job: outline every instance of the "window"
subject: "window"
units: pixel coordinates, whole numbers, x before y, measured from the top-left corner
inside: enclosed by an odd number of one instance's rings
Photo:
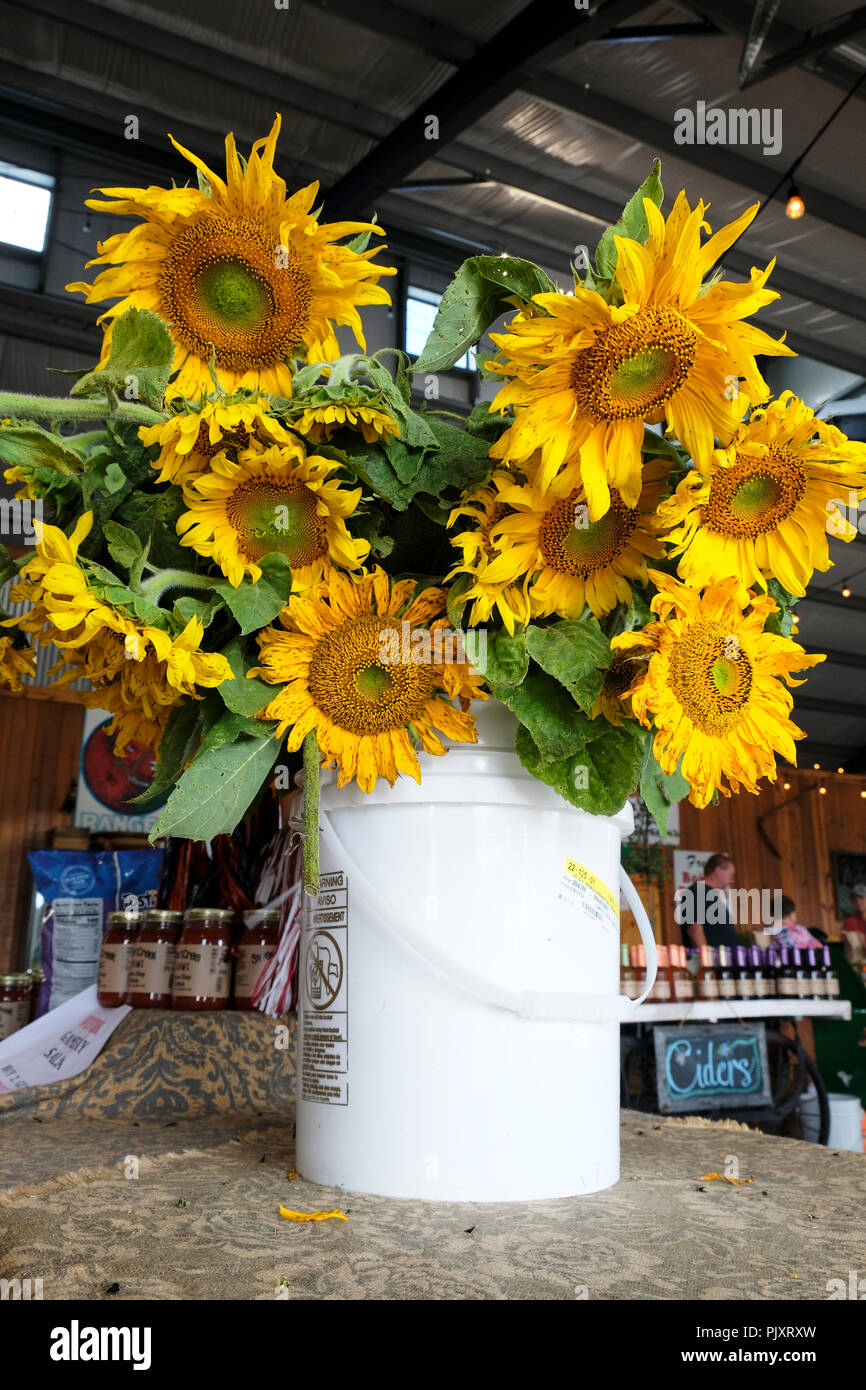
[[[405,350],[412,357],[420,355],[431,329],[442,297],[439,293],[409,285],[406,303],[405,338]],[[455,369],[471,371],[475,369],[473,360],[468,350],[454,365]]]
[[[5,163],[0,160],[0,242],[39,254],[44,249],[54,181],[53,176]]]

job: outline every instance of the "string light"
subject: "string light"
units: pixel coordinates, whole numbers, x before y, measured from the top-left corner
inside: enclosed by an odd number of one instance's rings
[[[861,798],[866,799],[866,790],[861,790],[860,795]]]
[[[820,770],[821,764],[816,762],[813,766],[815,771],[816,770]]]
[[[844,586],[841,591],[842,597],[847,598],[851,597],[852,590],[848,586]]]
[[[827,790],[826,786],[822,786],[820,787],[819,788],[819,793],[823,795],[827,795]]]
[[[790,219],[795,220],[800,218],[804,215],[806,208],[805,202],[802,196],[792,183],[789,191],[786,206],[786,214]]]
[[[783,788],[784,790],[788,790],[792,787],[791,786],[790,782],[784,782],[783,784]]]

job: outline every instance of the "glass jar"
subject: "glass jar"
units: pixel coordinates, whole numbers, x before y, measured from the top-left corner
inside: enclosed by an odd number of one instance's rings
[[[108,927],[103,937],[97,976],[97,999],[100,1006],[113,1007],[125,1004],[128,984],[128,973],[132,946],[141,924],[141,917],[138,911],[112,911],[108,916]]]
[[[234,911],[226,909],[196,908],[186,910],[177,944],[172,985],[172,1007],[177,1010],[220,1010],[227,1006],[231,991],[231,949],[235,920]]]
[[[183,914],[179,911],[149,909],[144,914],[142,924],[132,948],[129,968],[127,1002],[137,1008],[170,1008],[172,1004],[172,977],[177,943],[183,924]]]
[[[14,973],[0,976],[0,1040],[10,1036],[29,1023],[31,1009],[32,982],[29,975],[24,973]]]
[[[32,967],[28,973],[32,984],[31,1003],[29,1021],[33,1021],[36,1015],[40,1000],[40,996],[45,979],[45,971],[40,967]]]
[[[656,979],[647,1000],[652,1003],[670,1003],[672,996],[672,984],[670,974],[670,964],[669,953],[667,945],[659,943],[657,947],[657,970]]]
[[[234,951],[235,959],[234,988],[234,1008],[242,1010],[253,1010],[253,995],[260,977],[275,954],[279,943],[280,912],[276,910],[256,909],[244,912],[244,928]]]

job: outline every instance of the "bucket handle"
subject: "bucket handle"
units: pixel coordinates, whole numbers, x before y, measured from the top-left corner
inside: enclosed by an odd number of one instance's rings
[[[558,991],[512,991],[483,978],[446,953],[406,922],[400,921],[393,915],[339,837],[326,811],[320,808],[321,828],[325,845],[331,840],[330,850],[335,863],[344,866],[352,888],[360,892],[380,925],[406,950],[435,973],[480,1002],[507,1010],[525,1018],[565,1021],[629,1021],[635,1008],[646,998],[655,981],[657,962],[655,942],[651,925],[639,895],[624,870],[620,866],[620,886],[635,917],[646,952],[647,971],[643,993],[634,1000],[618,995],[581,994]]]

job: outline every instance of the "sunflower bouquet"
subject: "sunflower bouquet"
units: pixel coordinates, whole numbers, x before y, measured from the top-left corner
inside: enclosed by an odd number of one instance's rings
[[[14,691],[33,670],[33,643],[57,646],[64,682],[90,681],[83,702],[109,711],[118,747],[134,740],[156,750],[156,776],[141,809],[168,796],[152,833],[206,839],[232,830],[273,777],[282,750],[302,752],[309,779],[324,765],[369,791],[379,778],[422,777],[418,755],[475,739],[473,702],[493,697],[517,716],[516,752],[529,771],[577,807],[607,816],[637,789],[662,826],[670,804],[688,794],[697,806],[775,776],[775,754],[793,761],[800,732],[791,720],[793,675],[821,660],[792,641],[792,609],[814,570],[829,567],[827,533],[852,539],[837,499],[866,492],[866,446],[850,442],[788,392],[773,401],[755,358],[792,352],[747,320],[773,299],[768,266],[740,285],[713,271],[756,210],[714,234],[681,192],[665,219],[658,165],[600,241],[593,265],[560,290],[537,265],[512,257],[472,256],[445,291],[428,342],[414,366],[397,350],[367,355],[360,309],[389,302],[377,223],[322,222],[314,184],[291,195],[273,167],[280,119],[244,160],[228,136],[224,178],[178,145],[198,173],[195,186],[107,189],[89,207],[137,222],[99,245],[94,280],[68,286],[105,309],[103,351],[96,368],[79,374],[68,399],[0,395],[0,456],[7,480],[47,512],[32,553],[1,557],[14,602],[28,605],[0,639],[0,679]],[[505,318],[478,370],[499,389],[463,419],[437,409],[428,386]],[[341,353],[338,326],[353,333],[358,351]]]

